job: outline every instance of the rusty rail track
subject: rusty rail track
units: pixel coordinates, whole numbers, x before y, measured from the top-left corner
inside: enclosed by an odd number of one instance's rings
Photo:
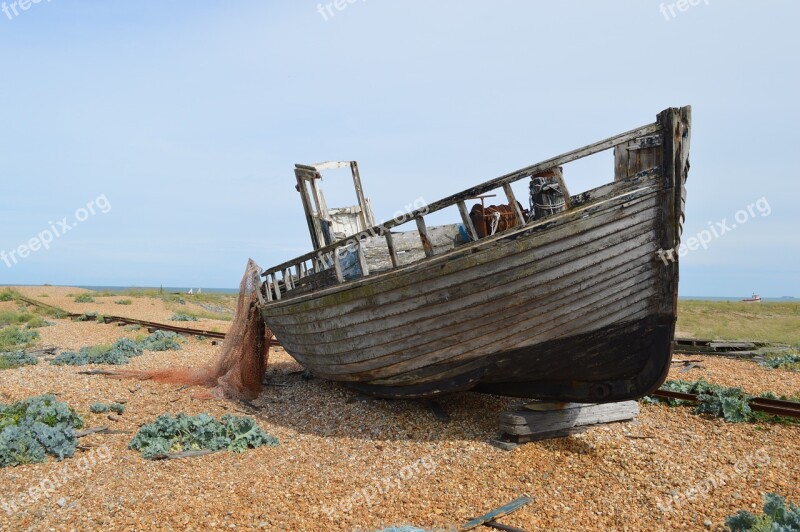
[[[102,315],[102,319],[104,323],[136,324],[146,328],[151,331],[158,330],[162,330],[169,331],[188,336],[202,336],[219,339],[224,339],[225,333],[200,329],[196,329],[161,323],[119,316]],[[88,321],[95,321],[98,316],[84,313],[71,313],[62,309],[16,293],[15,297],[24,302],[73,319],[83,317]]]
[[[749,400],[748,404],[752,410],[785,417],[800,418],[800,403],[791,401],[755,397]],[[698,402],[698,396],[695,394],[677,392],[659,389],[652,393],[653,396]]]

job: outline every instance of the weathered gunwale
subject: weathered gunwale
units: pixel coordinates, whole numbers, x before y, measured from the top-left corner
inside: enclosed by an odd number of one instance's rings
[[[412,272],[398,270],[388,283],[377,284],[380,276],[373,277],[374,286],[370,286],[370,294],[361,299],[344,302],[321,301],[325,295],[315,298],[320,306],[303,306],[302,312],[315,312],[316,321],[306,323],[307,331],[299,330],[298,334],[315,334],[333,330],[335,324],[345,322],[335,320],[345,312],[347,325],[357,325],[362,314],[371,319],[379,317],[374,311],[390,304],[399,304],[392,313],[397,314],[407,307],[417,309],[415,301],[402,292],[408,285],[419,285],[423,288],[427,288],[426,282],[434,279],[448,282],[431,288],[432,293],[443,291],[459,283],[469,283],[483,280],[482,284],[503,285],[496,280],[512,276],[518,267],[528,265],[532,260],[528,253],[535,251],[547,258],[557,256],[570,250],[564,245],[568,238],[582,239],[595,227],[586,225],[578,230],[569,225],[575,220],[552,220],[547,229],[547,235],[538,239],[525,228],[517,232],[512,230],[499,236],[489,245],[468,248],[459,253],[450,252],[438,261],[426,262],[427,268],[419,268]],[[628,223],[640,224],[656,217],[651,212],[656,203],[655,195],[659,192],[651,190],[639,197],[628,197],[631,202],[624,218],[612,211],[620,206],[608,203],[605,210],[592,213],[592,222],[611,235],[618,226]],[[302,325],[303,318],[298,318],[296,311],[289,313],[269,312],[273,324],[280,325]],[[490,248],[493,254],[491,258],[468,268],[459,261],[479,254]],[[453,295],[468,295],[481,290],[481,283],[458,289]],[[567,248],[550,253],[550,247],[561,246]],[[419,298],[432,295],[426,291],[412,297]],[[484,270],[491,270],[493,279],[488,279]],[[440,263],[446,263],[446,268],[436,269]],[[582,244],[588,244],[599,238],[591,238]],[[560,267],[560,263],[542,269]],[[579,218],[584,212],[578,212],[574,217]],[[326,309],[330,305],[336,305],[331,309]],[[516,244],[518,249],[510,250]],[[562,233],[570,233],[562,238]],[[538,242],[546,238],[546,243]],[[360,286],[354,283],[353,288]]]
[[[467,243],[445,253],[424,258],[419,261],[368,276],[319,289],[313,292],[264,303],[263,308],[269,311],[271,316],[289,315],[313,310],[315,304],[324,300],[339,305],[326,297],[370,284],[375,295],[395,290],[396,279],[413,276],[421,283],[440,277],[435,273],[431,274],[431,267],[444,264],[446,268],[452,268],[453,261],[496,247],[499,242],[509,239],[511,235],[518,241],[523,241],[534,233],[555,230],[565,227],[582,216],[592,215],[614,201],[614,197],[609,197],[616,187],[620,188],[618,195],[633,194],[640,192],[645,195],[651,193],[658,180],[650,171],[629,180],[604,185],[583,193],[592,199],[572,209],[547,218],[475,241]],[[500,255],[496,260],[504,260],[509,257]]]

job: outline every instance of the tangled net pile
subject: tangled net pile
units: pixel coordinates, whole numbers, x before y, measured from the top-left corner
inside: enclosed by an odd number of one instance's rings
[[[179,368],[138,371],[115,371],[111,376],[117,378],[151,380],[162,383],[205,386],[213,389],[207,394],[196,396],[203,398],[222,398],[238,400],[251,400],[257,397],[261,389],[261,383],[268,359],[271,334],[266,328],[259,311],[258,291],[260,287],[260,267],[250,258],[241,282],[235,316],[230,328],[226,334],[220,354],[213,364],[202,368]]]

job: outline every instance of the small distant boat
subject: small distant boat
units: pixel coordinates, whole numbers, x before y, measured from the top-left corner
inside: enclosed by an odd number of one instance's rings
[[[396,398],[424,397],[472,389],[486,392],[564,402],[610,402],[639,398],[659,387],[669,372],[677,308],[678,249],[683,222],[690,135],[690,108],[660,112],[657,121],[479,184],[382,224],[376,224],[354,160],[295,166],[295,174],[314,251],[265,270],[258,295],[263,319],[285,350],[314,375],[343,383],[363,393]],[[614,148],[614,176],[607,184],[570,197],[560,165]],[[350,168],[359,205],[328,209],[320,188],[322,170]],[[462,223],[429,228],[423,217],[448,208]],[[513,194],[511,183],[530,179],[530,211],[525,211]],[[483,198],[504,194],[508,205],[483,207]],[[399,225],[416,222],[416,230],[401,231]],[[465,202],[480,198],[470,211]]]
[[[743,302],[759,302],[759,304],[762,300],[760,296],[760,295],[753,293],[751,297],[749,298],[744,299],[740,300]]]

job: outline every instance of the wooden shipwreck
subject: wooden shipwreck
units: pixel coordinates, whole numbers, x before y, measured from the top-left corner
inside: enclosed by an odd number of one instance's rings
[[[642,397],[658,387],[666,377],[670,364],[677,305],[678,263],[677,249],[682,229],[690,136],[690,107],[665,109],[652,123],[485,182],[382,224],[376,224],[355,162],[296,165],[295,172],[314,251],[265,270],[260,295],[264,321],[290,355],[318,377],[338,381],[364,393],[387,397],[424,397],[471,389],[513,396],[575,402],[612,402]],[[566,195],[561,166],[608,149],[614,149],[614,178],[606,185],[572,196]],[[341,209],[328,209],[319,186],[322,171],[337,167],[350,167],[359,205]],[[466,202],[496,190],[508,199],[504,216],[514,221],[479,235]],[[516,198],[511,183],[530,179],[543,191],[562,192],[563,201],[532,205],[529,213]],[[458,212],[459,224],[434,228],[426,226],[425,217],[447,208]],[[416,223],[414,231],[398,232],[398,225]],[[493,216],[488,206],[477,215]]]

